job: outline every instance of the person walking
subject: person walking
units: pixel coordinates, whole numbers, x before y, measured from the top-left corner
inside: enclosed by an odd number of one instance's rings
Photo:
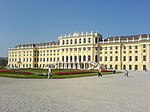
[[[128,73],[129,73],[126,69],[125,71],[125,77],[128,77]]]
[[[115,75],[116,71],[116,68],[114,66],[114,71],[113,71]]]
[[[98,77],[100,77],[101,76],[102,78],[102,74],[101,71],[102,71],[100,66],[98,72]]]
[[[52,71],[51,66],[49,66],[48,71],[48,79],[52,79]]]

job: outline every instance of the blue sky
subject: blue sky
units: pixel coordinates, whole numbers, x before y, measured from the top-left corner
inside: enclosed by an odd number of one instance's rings
[[[76,31],[79,32],[85,32],[96,31],[100,33],[105,37],[115,36],[128,35],[141,34],[150,33],[150,0],[0,0],[0,56],[7,56],[7,52],[9,47],[14,47],[18,44],[33,43],[47,42],[52,41],[57,41],[58,35],[72,33]]]

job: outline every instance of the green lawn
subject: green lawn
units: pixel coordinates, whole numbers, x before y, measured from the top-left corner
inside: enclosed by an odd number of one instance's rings
[[[15,74],[9,73],[0,73],[0,77],[4,77],[17,78],[24,78],[39,79],[46,79],[47,77],[47,75],[43,75],[44,73],[47,74],[47,71],[49,70],[43,69],[22,69],[18,71],[31,72],[34,74],[30,75]],[[97,70],[94,70],[93,73],[84,73],[78,74],[64,75],[57,75],[54,73],[59,72],[64,72],[75,71],[73,70],[61,70],[55,69],[57,70],[53,70],[52,74],[52,78],[55,79],[71,78],[84,77],[93,76],[97,76],[98,72],[97,74]],[[104,72],[101,74],[105,75],[114,74],[111,72]]]

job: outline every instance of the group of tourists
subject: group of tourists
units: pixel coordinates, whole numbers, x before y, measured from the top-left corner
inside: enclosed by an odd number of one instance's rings
[[[98,77],[102,77],[102,67],[99,67],[98,73]],[[129,75],[129,73],[125,68],[124,73],[125,71],[125,77],[129,77],[128,73]],[[116,68],[114,67],[113,73],[115,74],[116,72]]]
[[[52,70],[50,65],[48,68],[48,79],[52,79]],[[98,72],[98,77],[102,77],[102,67],[99,67]],[[127,70],[123,70],[125,71],[125,77],[128,77],[129,72]],[[115,74],[116,72],[116,68],[114,67],[113,73]]]

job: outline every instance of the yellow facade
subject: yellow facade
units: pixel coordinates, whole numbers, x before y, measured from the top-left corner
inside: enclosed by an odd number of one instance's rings
[[[106,68],[112,68],[116,67],[119,70],[125,69],[130,70],[143,70],[145,69],[150,70],[150,43],[149,34],[145,35],[145,34],[141,35],[127,36],[116,37],[112,37],[104,39],[103,38],[101,34],[97,33],[89,32],[91,33],[77,33],[76,31],[76,33],[58,37],[58,42],[41,43],[37,44],[30,44],[18,45],[14,48],[9,49],[8,54],[8,66],[10,67],[25,68],[44,68],[48,66],[46,65],[55,65],[55,68],[64,69],[92,69],[96,68],[99,64],[104,66]]]

